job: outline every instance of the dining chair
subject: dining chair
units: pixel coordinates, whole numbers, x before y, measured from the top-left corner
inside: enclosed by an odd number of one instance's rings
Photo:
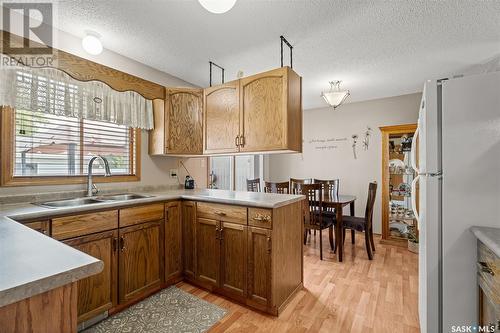
[[[304,179],[302,179],[290,178],[290,189],[292,194],[298,194],[300,190],[300,186],[303,184],[312,184],[312,178]]]
[[[289,182],[267,182],[266,180],[264,188],[264,192],[269,193],[288,194],[290,193]]]
[[[307,230],[319,230],[320,248],[320,260],[323,260],[323,253],[322,230],[329,228],[329,238],[331,249],[334,250],[333,230],[334,224],[334,220],[325,216],[323,213],[323,190],[321,184],[303,184],[299,187],[300,191],[300,194],[305,195],[307,199],[307,205],[304,212],[304,245],[307,241]]]
[[[247,191],[252,192],[261,192],[261,189],[260,178],[256,178],[254,179],[248,179],[246,180],[247,186]]]
[[[321,184],[323,188],[324,197],[328,197],[333,198],[338,197],[339,193],[339,179],[326,180],[322,180],[314,178],[313,183]],[[335,217],[336,215],[335,208],[331,207],[328,207],[325,212],[326,215]]]
[[[373,237],[373,227],[372,222],[374,205],[376,196],[377,185],[376,181],[369,184],[368,195],[364,217],[344,216],[342,218],[343,224],[344,242],[345,240],[345,230],[350,229],[351,231],[352,243],[355,244],[355,231],[364,232],[365,234],[365,245],[369,260],[373,260],[373,255],[372,251],[375,252],[375,247]]]

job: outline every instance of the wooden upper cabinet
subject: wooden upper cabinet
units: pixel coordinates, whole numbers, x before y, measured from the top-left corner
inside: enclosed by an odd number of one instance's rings
[[[241,114],[240,131],[241,138],[239,147],[241,152],[273,151],[277,150],[302,151],[302,112],[301,89],[301,78],[290,67],[283,67],[277,69],[240,79],[240,110]]]
[[[150,131],[149,154],[154,155],[201,155],[203,151],[203,89],[181,88],[172,89],[168,88],[165,95],[165,101],[159,100],[153,100],[154,124],[154,129]]]
[[[238,80],[208,88],[204,90],[204,153],[208,154],[215,153],[225,153],[238,152],[238,142],[240,131],[239,87],[239,81]]]

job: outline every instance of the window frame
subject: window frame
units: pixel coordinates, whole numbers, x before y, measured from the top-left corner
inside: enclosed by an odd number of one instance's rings
[[[259,156],[259,174],[258,178],[262,181],[264,178],[264,154],[260,153],[242,153],[244,154],[222,155],[218,155],[208,156],[207,169],[207,183],[206,185],[209,189],[210,181],[210,176],[212,164],[212,158],[215,157],[223,157],[223,156],[231,158],[230,164],[231,172],[231,179],[230,181],[231,187],[230,191],[236,191],[236,156],[243,156],[250,155]]]
[[[1,106],[0,112],[0,186],[21,186],[54,185],[83,184],[87,183],[87,176],[83,175],[67,176],[14,176],[14,153],[15,149],[14,145],[15,141],[14,137],[15,121],[15,112],[14,108],[6,106]],[[112,175],[108,177],[101,175],[93,175],[93,182],[98,183],[125,182],[129,182],[140,181],[141,169],[141,129],[130,129],[131,135],[135,130],[135,142],[130,147],[132,153],[134,149],[136,153],[132,162],[134,167],[135,174],[129,175]]]

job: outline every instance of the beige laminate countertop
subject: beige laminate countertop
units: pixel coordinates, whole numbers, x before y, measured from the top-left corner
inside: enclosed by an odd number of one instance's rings
[[[0,307],[13,303],[98,273],[103,270],[103,262],[92,257],[27,227],[15,221],[39,219],[60,215],[105,209],[111,209],[140,204],[181,199],[265,208],[277,208],[305,199],[300,195],[292,195],[218,190],[209,189],[205,190],[172,190],[157,192],[134,192],[153,196],[151,197],[125,201],[110,201],[94,204],[74,207],[54,208],[47,208],[28,203],[0,205]]]

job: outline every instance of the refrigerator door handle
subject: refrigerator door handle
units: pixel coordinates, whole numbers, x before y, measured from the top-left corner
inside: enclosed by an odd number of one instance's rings
[[[420,129],[420,121],[419,121],[415,132],[412,140],[411,149],[411,165],[412,167],[418,175],[420,172],[420,171],[417,166],[417,159],[416,161],[417,155],[416,153],[417,149],[417,142]]]
[[[421,176],[419,175],[417,175],[413,180],[411,184],[411,200],[412,210],[415,217],[415,219],[417,223],[417,231],[419,228],[420,222],[420,218],[419,214],[417,210],[416,190],[416,186]]]

